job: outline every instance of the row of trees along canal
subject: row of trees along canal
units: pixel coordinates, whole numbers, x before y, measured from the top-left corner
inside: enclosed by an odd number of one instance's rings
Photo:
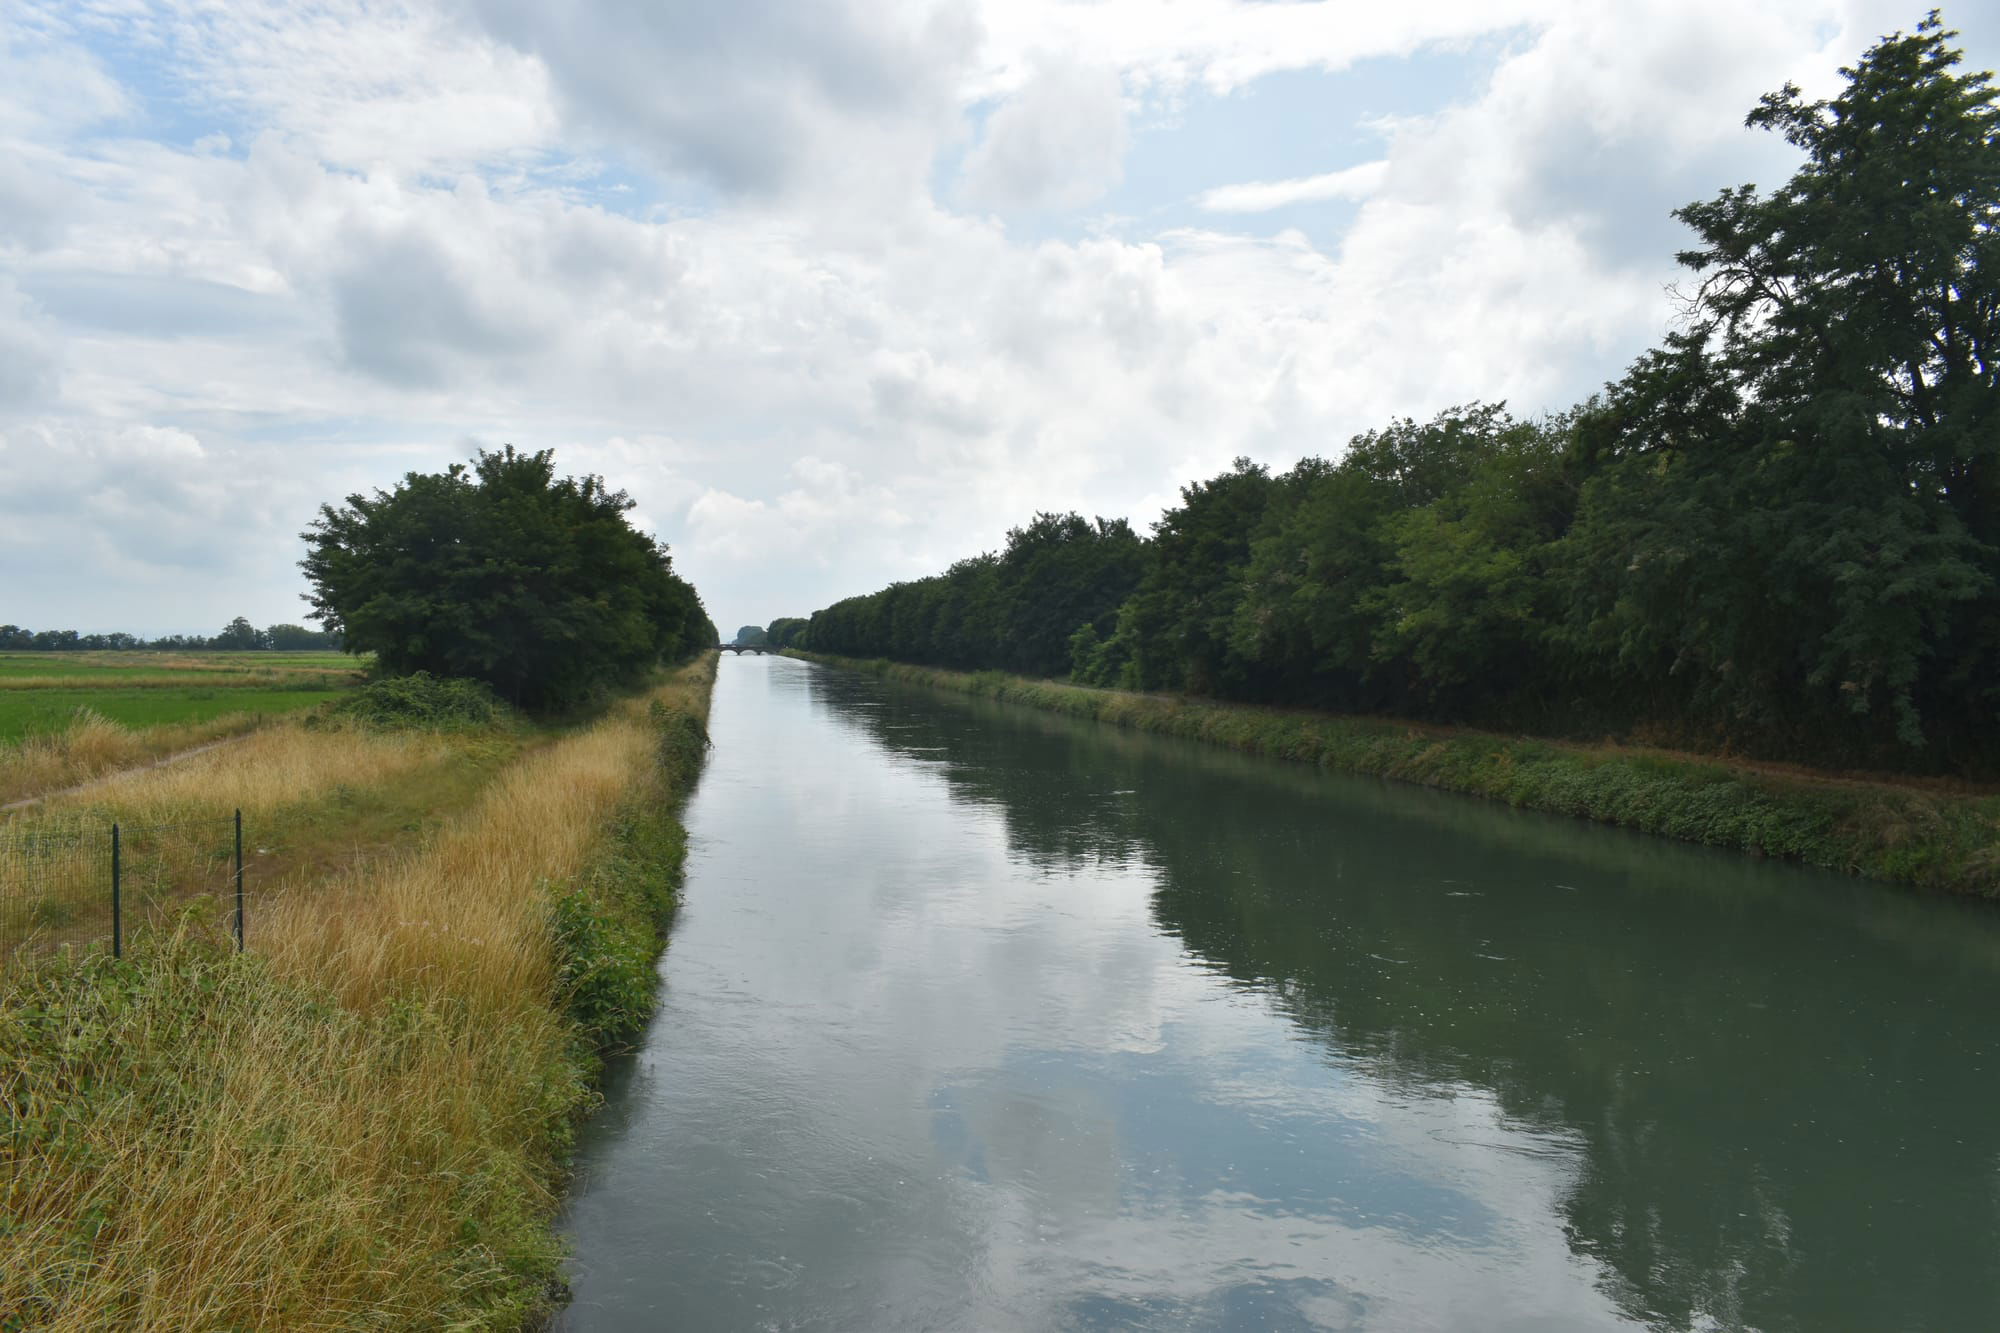
[[[1359,435],[1336,463],[1314,456],[1277,475],[1247,460],[1189,487],[1144,538],[1125,522],[1046,513],[1008,534],[1005,549],[768,628],[774,641],[832,653],[1074,678],[1087,683],[1585,735],[1610,733],[1822,763],[1990,773],[2000,767],[2000,213],[2000,111],[1989,75],[1967,73],[1936,17],[1867,51],[1832,101],[1807,101],[1794,86],[1763,97],[1747,124],[1783,135],[1805,158],[1791,181],[1768,195],[1744,185],[1676,211],[1697,242],[1678,258],[1695,276],[1680,327],[1599,395],[1563,414],[1528,422],[1495,405],[1466,406]]]

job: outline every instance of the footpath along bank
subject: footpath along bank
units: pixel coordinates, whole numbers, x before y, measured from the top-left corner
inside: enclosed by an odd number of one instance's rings
[[[1383,719],[1311,713],[1078,686],[987,672],[971,673],[787,649],[802,659],[1153,733],[1196,740],[1256,754],[1498,800],[1519,808],[1578,817],[1692,842],[1969,896],[2000,899],[2000,794],[1929,782],[1891,782],[1736,764],[1697,756],[1610,746],[1584,746]]]
[[[560,1303],[560,1244],[551,1227],[576,1119],[591,1104],[599,1051],[629,1039],[646,1021],[685,842],[678,812],[704,757],[713,652],[591,722],[528,745],[463,810],[404,849],[289,888],[265,909],[250,951],[238,956],[197,928],[155,934],[118,961],[94,951],[16,963],[0,982],[0,1330],[535,1327]]]

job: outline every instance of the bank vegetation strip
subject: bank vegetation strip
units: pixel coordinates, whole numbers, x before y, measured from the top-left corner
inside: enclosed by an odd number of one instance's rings
[[[1576,745],[1368,717],[1349,717],[1063,684],[991,672],[969,673],[793,650],[790,656],[1158,734],[1197,740],[1256,754],[1499,800],[1518,808],[1578,817],[1678,839],[1936,890],[1989,898],[2000,897],[2000,794],[1960,785],[1883,781],[1737,765],[1722,760],[1621,747]]]
[[[504,746],[506,758],[449,818],[360,861],[305,864],[262,909],[250,952],[235,956],[203,929],[203,903],[192,903],[180,929],[144,937],[125,960],[79,951],[18,965],[0,984],[0,1329],[533,1327],[560,1300],[552,1217],[574,1122],[589,1102],[599,1050],[634,1036],[651,1010],[656,962],[683,850],[678,804],[702,761],[712,653],[590,723]],[[338,791],[348,800],[375,743],[339,728],[316,735],[287,723],[292,750],[272,761],[317,748],[342,762]],[[126,799],[181,803],[205,765],[131,777]],[[390,740],[386,790],[443,759],[437,738]],[[307,803],[322,795],[302,770],[288,794]]]

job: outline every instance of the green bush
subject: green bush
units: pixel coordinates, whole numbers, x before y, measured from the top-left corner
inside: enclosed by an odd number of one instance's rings
[[[327,705],[320,716],[328,722],[347,722],[382,730],[471,731],[512,724],[515,714],[484,682],[462,678],[438,678],[424,672],[375,680]]]
[[[625,1044],[641,1031],[651,1012],[654,989],[653,959],[659,949],[656,936],[583,888],[575,888],[554,898],[552,924],[558,962],[558,990],[569,1015],[598,1046]]]
[[[623,1048],[639,1036],[651,1014],[659,977],[654,965],[662,950],[685,855],[686,838],[677,813],[710,744],[701,720],[693,714],[655,702],[650,714],[660,736],[657,755],[659,781],[627,805],[605,846],[575,885],[558,890],[552,898],[550,919],[558,976],[558,997],[586,1043],[596,1050]]]

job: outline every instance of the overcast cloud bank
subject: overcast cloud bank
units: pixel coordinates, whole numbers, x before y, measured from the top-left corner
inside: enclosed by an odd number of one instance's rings
[[[509,440],[625,485],[725,626],[798,613],[977,552],[1038,507],[1152,518],[1180,484],[1241,454],[1283,465],[1388,419],[1478,398],[1507,398],[1519,412],[1560,409],[1616,373],[1671,320],[1675,206],[1737,182],[1781,180],[1794,159],[1741,121],[1759,94],[1791,79],[1819,93],[1876,37],[1921,18],[1921,8],[1833,1],[1437,4],[1368,13],[1329,3],[683,4],[245,0],[228,6],[25,1],[0,17],[0,618],[26,624],[151,633],[298,618],[297,535],[319,502]],[[1258,158],[1283,170],[1134,177],[1134,145],[1195,133],[1207,108],[1299,71],[1324,83],[1330,108],[1359,64],[1386,60],[1424,87],[1425,112],[1261,117]],[[1991,67],[2000,31],[1972,8],[1946,11],[1974,63]]]

